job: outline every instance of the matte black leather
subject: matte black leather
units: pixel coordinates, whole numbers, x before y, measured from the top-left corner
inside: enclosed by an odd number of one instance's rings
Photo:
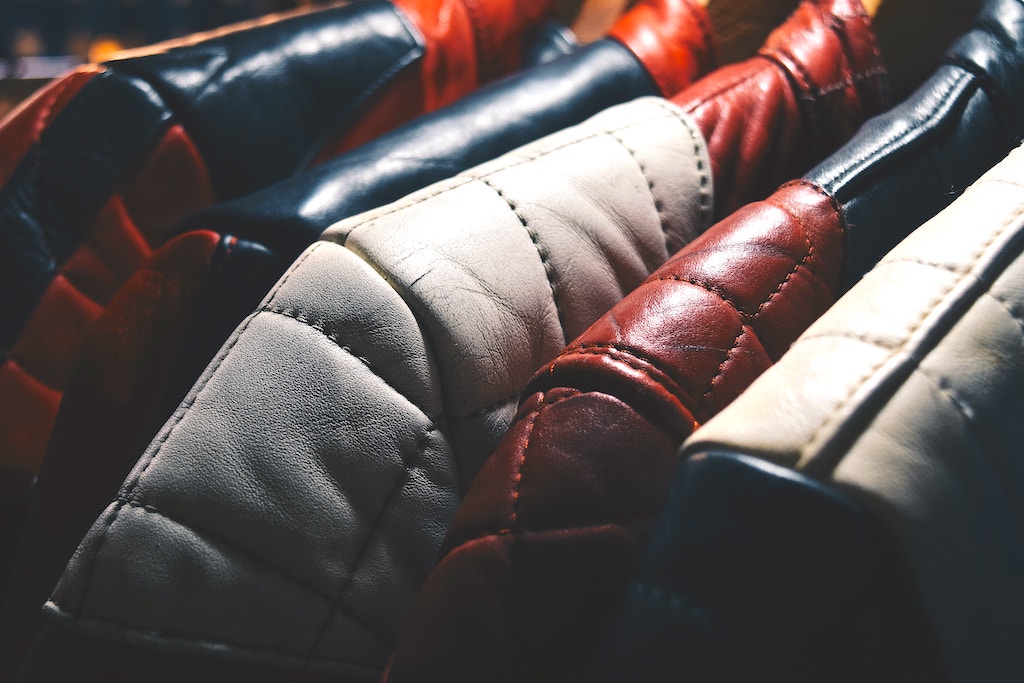
[[[336,221],[394,201],[415,190],[458,173],[540,137],[575,124],[608,107],[640,96],[659,94],[655,82],[632,53],[617,41],[606,39],[587,46],[566,57],[494,83],[441,110],[419,118],[348,153],[249,196],[206,209],[185,222],[181,230],[208,229],[229,232],[260,243],[292,259]]]
[[[594,677],[602,681],[646,680],[727,681],[946,681],[936,644],[914,590],[898,556],[872,518],[842,494],[794,471],[736,453],[698,453],[679,462],[663,512],[637,577],[628,585],[622,617],[612,639],[609,656]]]
[[[233,197],[294,173],[306,165],[324,141],[348,121],[370,97],[400,69],[424,54],[421,35],[395,6],[384,0],[363,0],[348,5],[226,35],[190,48],[109,62],[109,68],[143,78],[164,97],[194,139],[210,169],[214,187],[221,198]]]
[[[982,7],[974,29],[959,39],[949,50],[941,68],[906,101],[888,113],[869,120],[844,148],[804,176],[832,194],[843,206],[850,229],[850,257],[848,285],[852,285],[911,230],[942,210],[1021,141],[1024,134],[1024,4],[1019,0],[988,0]]]
[[[158,141],[172,118],[163,100],[146,82],[130,77],[106,71],[93,78],[41,133],[41,140],[18,165],[9,181],[0,190],[0,310],[0,360],[5,358],[58,269],[82,241],[86,229],[123,178],[126,169],[137,165]]]

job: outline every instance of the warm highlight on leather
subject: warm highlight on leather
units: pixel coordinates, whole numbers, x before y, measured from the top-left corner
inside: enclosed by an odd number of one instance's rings
[[[675,448],[695,427],[725,406],[786,350],[795,337],[834,302],[842,283],[845,229],[838,207],[819,188],[796,181],[714,226],[677,254],[534,376],[512,428],[476,478],[448,531],[440,563],[421,590],[412,620],[391,662],[389,682],[447,680],[563,680],[587,673],[627,576],[667,483]]]
[[[524,37],[551,12],[554,0],[396,0],[396,5],[419,31],[424,41],[424,53],[418,64],[405,68],[348,129],[342,131],[320,151],[317,158],[321,161],[354,148],[415,117],[450,104],[480,86],[520,67]]]
[[[394,202],[336,224],[302,255],[224,346],[136,465],[133,473],[88,533],[53,595],[55,629],[102,642],[127,636],[136,649],[176,653],[199,671],[224,660],[367,677],[380,674],[419,586],[435,562],[443,531],[480,463],[496,446],[515,411],[515,401],[533,372],[665,261],[673,248],[703,230],[711,202],[706,156],[699,135],[679,109],[660,98],[640,98]]]
[[[751,200],[766,197],[779,184],[800,175],[847,140],[867,118],[882,111],[887,105],[886,76],[870,22],[858,0],[810,0],[803,2],[785,24],[772,33],[756,57],[740,64],[724,67],[672,98],[697,120],[710,149],[716,185],[716,216],[722,217]]]
[[[750,454],[795,470],[860,502],[892,537],[937,634],[953,681],[1012,680],[1019,670],[1019,641],[1024,632],[1024,514],[1021,504],[1024,481],[1021,412],[1024,407],[1024,230],[1024,150],[1017,148],[942,212],[904,239],[793,344],[793,350],[684,446],[683,458],[713,450]]]
[[[658,2],[645,2],[638,4],[617,21],[609,33],[609,37],[619,40],[640,60],[658,85],[663,96],[670,97],[700,76],[713,70],[716,64],[715,44],[706,10],[692,0],[662,0]]]
[[[36,307],[25,328],[0,365],[0,468],[28,473],[38,472],[55,419],[61,396],[83,345],[95,322],[115,293],[152,251],[152,246],[162,242],[171,228],[186,215],[211,203],[212,193],[202,161],[181,126],[171,126],[153,151],[147,163],[109,200],[86,233],[83,242],[64,263]]]
[[[79,68],[58,79],[52,81],[23,102],[0,121],[0,186],[7,182],[17,165],[28,152],[31,147],[39,142],[41,133],[49,123],[90,79],[104,69],[97,65],[88,65]]]

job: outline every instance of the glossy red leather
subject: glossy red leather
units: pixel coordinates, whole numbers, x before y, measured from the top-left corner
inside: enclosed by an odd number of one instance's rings
[[[845,228],[839,208],[821,189],[799,180],[722,221],[676,255],[533,377],[512,427],[471,486],[450,527],[439,564],[422,589],[408,627],[392,659],[387,681],[476,680],[509,681],[566,680],[586,675],[665,491],[678,445],[701,422],[719,411],[785,352],[789,345],[840,294],[845,256]]]
[[[756,56],[742,63],[724,67],[680,93],[672,100],[694,117],[708,144],[715,184],[715,216],[725,216],[750,200],[765,198],[781,182],[801,175],[851,137],[867,118],[884,110],[887,102],[887,78],[870,21],[859,0],[820,0],[802,3],[784,25],[774,31]]]
[[[352,126],[329,142],[317,156],[317,161],[323,161],[375,138],[420,114],[429,112],[451,103],[483,84],[516,70],[521,62],[525,34],[553,9],[555,0],[396,0],[395,4],[407,15],[423,36],[425,43],[424,57],[401,74],[379,94]]]
[[[0,366],[0,469],[34,474],[39,468],[55,421],[60,399],[84,342],[100,314],[121,286],[152,252],[152,246],[164,242],[171,228],[188,214],[214,201],[206,169],[193,144],[179,124],[170,127],[143,167],[106,204],[90,228],[83,243],[65,263],[44,294],[24,330]]]
[[[613,27],[608,35],[627,46],[651,74],[664,96],[670,97],[698,78],[714,69],[717,61],[714,41],[708,16],[705,9],[692,0],[664,0],[660,2],[640,3],[622,17]]]

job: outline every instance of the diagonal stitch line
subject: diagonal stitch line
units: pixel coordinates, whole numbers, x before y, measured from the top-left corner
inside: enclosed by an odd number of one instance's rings
[[[145,504],[139,501],[118,497],[117,501],[128,507],[152,514],[207,538],[237,550],[281,577],[303,588],[316,597],[334,607],[342,608],[335,601],[333,597],[317,588],[305,580],[289,572],[265,555],[242,544],[238,541],[205,526],[158,508],[151,504]],[[388,643],[387,638],[377,632],[353,613],[346,612],[347,615],[383,643]],[[218,639],[214,636],[208,637],[212,639]]]
[[[502,190],[495,186],[489,178],[481,178],[482,182],[488,187],[495,191],[513,213],[526,231],[539,257],[548,281],[553,301],[563,338],[563,345],[568,335],[567,327],[560,304],[559,291],[556,280],[556,275],[553,265],[550,261],[548,253],[541,243],[539,233],[529,225],[522,213],[518,211],[516,204],[502,192]]]
[[[696,397],[682,382],[678,382],[669,370],[658,361],[641,353],[635,353],[630,348],[607,344],[590,344],[564,351],[560,357],[567,357],[573,355],[586,355],[605,356],[614,360],[642,373],[652,381],[672,395],[680,399],[680,402],[687,411],[693,412],[698,409]],[[680,396],[666,385],[665,378],[675,383],[685,392],[685,396]],[[686,399],[690,400],[694,405],[688,407]],[[619,352],[614,355],[611,351]]]
[[[413,400],[383,377],[373,366],[367,358],[358,355],[348,346],[342,343],[339,336],[340,330],[329,330],[323,325],[317,321],[311,320],[295,310],[268,305],[260,309],[259,312],[277,315],[291,319],[315,330],[332,342],[340,350],[357,360],[385,385],[412,405],[423,415],[432,422],[441,421],[442,415],[433,415],[425,409],[417,404]]]
[[[210,381],[219,370],[222,364],[253,321],[258,317],[254,314],[249,317],[222,349],[203,375],[197,382],[189,396],[183,401],[170,421],[163,429],[148,451],[139,462],[145,461],[134,477],[124,486],[119,498],[131,499],[143,477],[162,451],[163,447],[181,423],[187,413],[208,387]],[[103,525],[101,535],[96,541],[91,563],[82,583],[85,587],[80,602],[82,610],[86,605],[99,555],[107,540],[110,528],[116,521],[125,504],[119,502]],[[319,243],[313,245],[297,259],[268,295],[268,302],[272,300],[305,260],[320,247]]]
[[[663,204],[658,198],[655,192],[653,180],[648,175],[645,167],[638,157],[637,152],[630,147],[617,132],[607,131],[607,135],[617,142],[629,155],[639,169],[642,178],[646,181],[653,204],[653,207],[658,218],[659,228],[662,232],[666,247],[666,253],[670,253],[670,247],[668,243],[668,233],[665,225],[663,213]]]
[[[97,626],[123,634],[132,635],[136,634],[165,643],[181,644],[187,647],[200,646],[222,648],[226,646],[234,652],[266,659],[268,654],[272,663],[287,667],[295,666],[300,657],[294,653],[263,644],[257,645],[222,638],[213,640],[199,636],[185,635],[151,628],[141,629],[136,625],[122,623],[108,619],[81,616],[65,610],[61,605],[50,599],[44,605],[52,610],[50,614],[58,619],[93,627]],[[380,671],[380,665],[336,659],[322,659],[317,661],[329,664],[339,664],[365,669],[375,677]]]
[[[517,509],[520,496],[520,488],[523,476],[523,470],[536,423],[542,411],[561,402],[578,396],[579,392],[574,391],[569,396],[561,396],[552,400],[547,392],[533,411],[529,415],[530,423],[525,436],[523,447],[517,461],[516,473],[514,479],[514,483],[510,498],[510,510],[509,525],[492,535],[501,536],[516,533],[514,529],[518,520],[518,514]]]
[[[384,517],[397,499],[400,492],[409,479],[412,470],[417,464],[430,436],[439,430],[436,424],[431,424],[424,431],[417,443],[411,457],[403,459],[403,470],[395,479],[391,491],[373,520],[366,538],[358,552],[339,591],[337,599],[332,601],[333,606],[319,630],[306,654],[306,659],[310,661],[339,610],[347,613],[343,605],[343,600],[352,586],[355,578],[373,543]],[[382,638],[384,643],[388,641]]]
[[[959,277],[949,284],[935,296],[930,304],[923,307],[918,319],[911,325],[902,344],[898,348],[894,348],[886,357],[871,366],[857,381],[853,383],[843,399],[829,412],[824,417],[821,422],[799,449],[801,462],[807,458],[807,451],[829,424],[835,421],[843,410],[852,402],[857,392],[871,376],[875,374],[891,359],[909,347],[914,342],[914,336],[937,306],[967,278],[971,276],[972,270],[959,273]],[[1007,232],[1020,217],[1019,210],[1006,217],[999,229],[994,230],[984,242],[964,260],[975,265],[988,248]]]
[[[780,294],[796,273],[805,266],[813,254],[813,247],[807,229],[800,217],[785,207],[770,200],[765,200],[766,203],[780,210],[790,216],[801,229],[806,243],[807,249],[802,259],[797,262],[776,288],[762,301],[753,314],[749,316],[749,332],[756,337],[753,327],[756,319],[764,309],[776,296]],[[728,364],[742,337],[748,333],[748,324],[742,322],[740,328],[716,375],[711,381],[707,390],[702,397],[702,403],[706,404],[709,400],[712,393],[719,384]]]
[[[510,157],[505,165],[489,170],[485,175],[470,175],[476,168],[465,171],[449,179],[449,183],[435,191],[418,197],[410,201],[398,200],[379,212],[375,211],[362,222],[350,228],[338,243],[344,246],[345,242],[357,228],[372,227],[375,222],[385,217],[411,209],[418,205],[476,181],[482,181],[501,172],[535,162],[561,150],[607,135],[605,130],[595,130],[587,134],[572,138],[553,147],[543,148],[526,157]],[[672,115],[653,115],[636,121],[632,121],[613,130],[622,131],[673,118],[687,126],[683,116],[665,107],[657,107]],[[581,133],[588,126],[586,121],[577,125],[577,133]]]

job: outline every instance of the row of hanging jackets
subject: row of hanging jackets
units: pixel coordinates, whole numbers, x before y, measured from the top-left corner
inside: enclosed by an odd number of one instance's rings
[[[988,0],[930,77],[893,107],[871,17],[858,0],[804,0],[750,60],[720,67],[705,6],[689,0],[641,0],[601,40],[584,46],[550,23],[548,1],[364,0],[183,41],[79,69],[52,83],[0,123],[0,532],[0,678],[7,680],[513,681],[730,680],[1014,680],[1024,621],[1024,521],[1020,421],[1024,333],[1024,157],[1014,149],[1024,136],[1024,1]]]

